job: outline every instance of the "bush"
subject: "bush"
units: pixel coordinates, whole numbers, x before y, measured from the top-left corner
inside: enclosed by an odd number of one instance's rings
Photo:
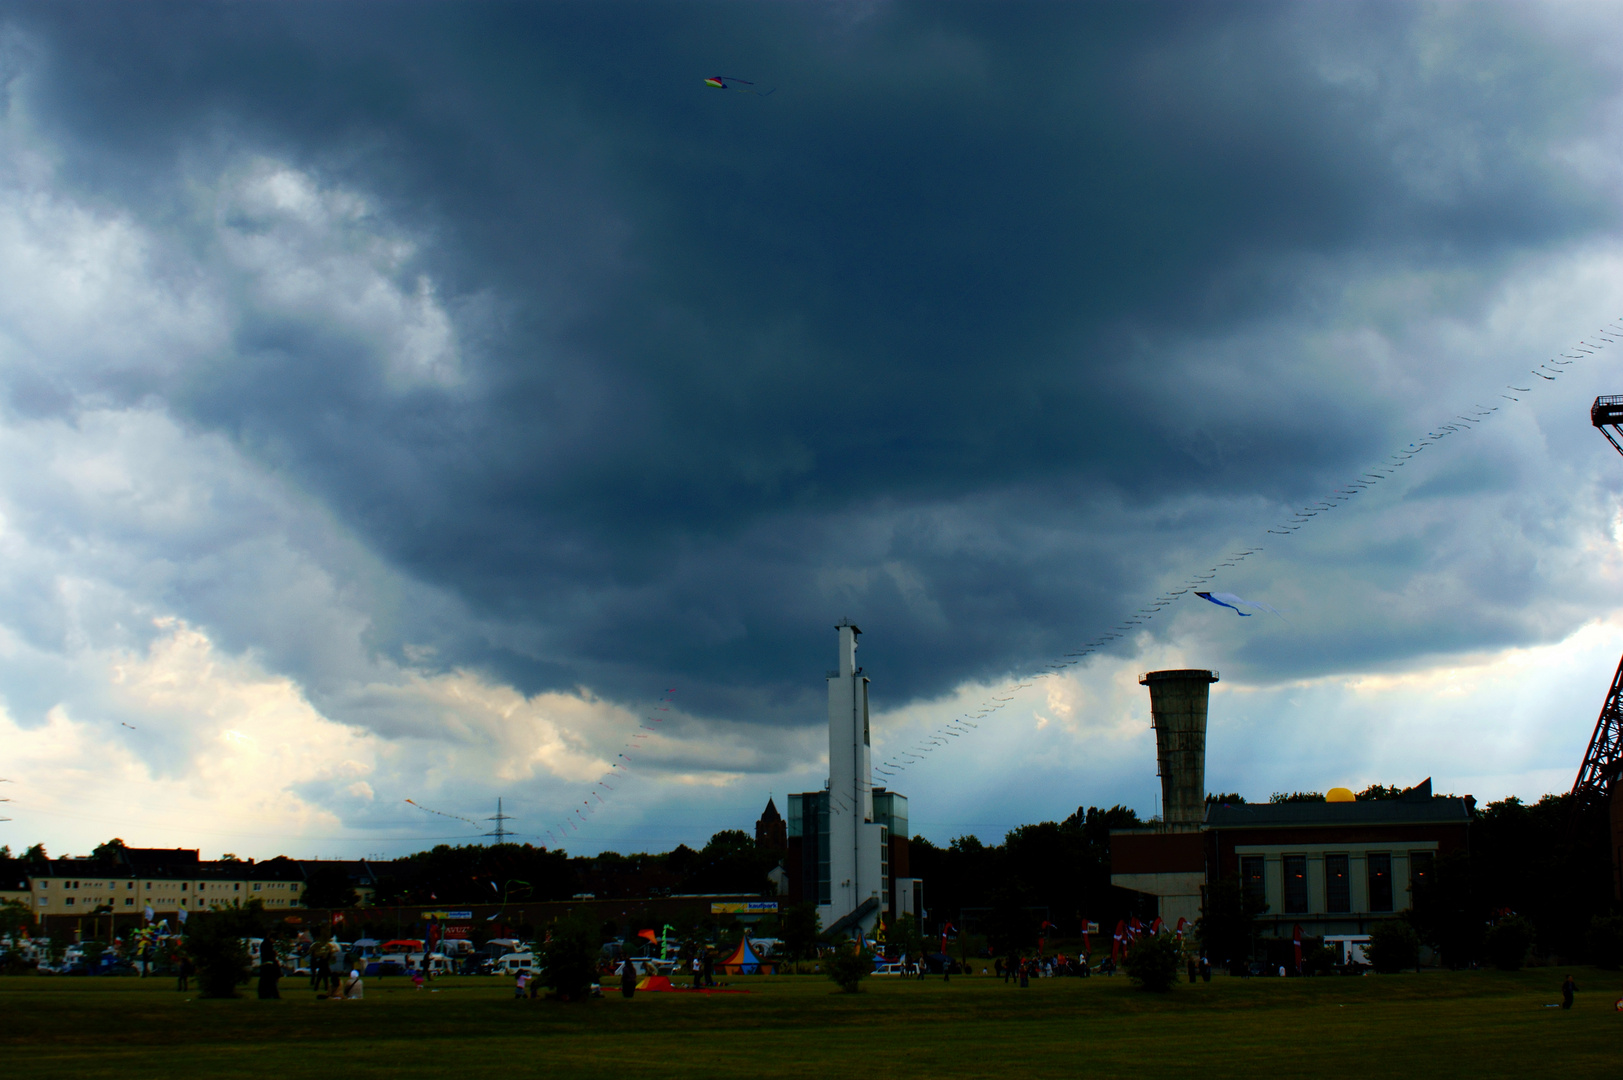
[[[829,976],[845,993],[856,993],[860,991],[860,982],[873,971],[873,955],[868,950],[860,948],[853,949],[842,945],[837,947],[824,963]]]
[[[1173,935],[1162,934],[1141,937],[1131,943],[1127,950],[1123,966],[1125,973],[1142,989],[1155,992],[1167,992],[1175,985],[1182,957],[1179,942]]]
[[[1369,932],[1370,942],[1367,951],[1370,962],[1376,971],[1389,974],[1418,965],[1420,940],[1413,927],[1403,920],[1383,920],[1372,925]]]
[[[1590,924],[1587,937],[1587,945],[1591,961],[1605,970],[1616,970],[1623,965],[1623,916],[1595,917]]]
[[[549,939],[542,945],[540,952],[540,977],[543,985],[550,987],[560,998],[573,1001],[587,1000],[596,977],[595,959],[598,954],[598,924],[583,914],[576,914],[559,920],[552,926]]]
[[[1484,943],[1488,958],[1501,971],[1518,971],[1523,965],[1534,939],[1534,929],[1528,921],[1518,916],[1513,915],[1502,919],[1487,933]]]
[[[185,937],[185,949],[195,963],[201,996],[209,998],[232,998],[237,996],[235,988],[249,980],[251,959],[244,938],[258,935],[261,919],[257,905],[246,909],[230,908],[195,913],[190,916]]]

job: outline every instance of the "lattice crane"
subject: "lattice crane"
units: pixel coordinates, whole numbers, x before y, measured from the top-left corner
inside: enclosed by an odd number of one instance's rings
[[[1586,795],[1604,800],[1609,808],[1614,896],[1623,900],[1623,783],[1618,783],[1623,770],[1623,661],[1619,662],[1572,790],[1574,797]],[[1591,410],[1593,424],[1623,456],[1623,395],[1609,395],[1596,398]]]

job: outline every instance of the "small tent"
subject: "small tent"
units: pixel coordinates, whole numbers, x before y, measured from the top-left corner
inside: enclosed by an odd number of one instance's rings
[[[769,962],[763,962],[756,955],[746,934],[732,955],[725,960],[718,962],[716,968],[725,973],[741,975],[772,974],[773,965]]]

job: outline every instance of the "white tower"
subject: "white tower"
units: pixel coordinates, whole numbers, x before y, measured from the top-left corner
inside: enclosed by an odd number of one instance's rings
[[[830,903],[819,907],[823,927],[838,933],[856,929],[871,930],[885,904],[886,893],[883,827],[874,821],[870,760],[868,681],[856,663],[857,638],[861,630],[847,621],[839,624],[839,668],[829,676],[829,758],[828,821]]]

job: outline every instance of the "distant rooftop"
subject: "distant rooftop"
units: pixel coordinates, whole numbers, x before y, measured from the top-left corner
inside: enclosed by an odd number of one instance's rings
[[[1467,823],[1470,818],[1470,807],[1467,798],[1437,796],[1424,800],[1374,800],[1336,803],[1324,802],[1299,802],[1256,804],[1208,804],[1203,822],[1207,828],[1266,828],[1361,824],[1377,825]]]

